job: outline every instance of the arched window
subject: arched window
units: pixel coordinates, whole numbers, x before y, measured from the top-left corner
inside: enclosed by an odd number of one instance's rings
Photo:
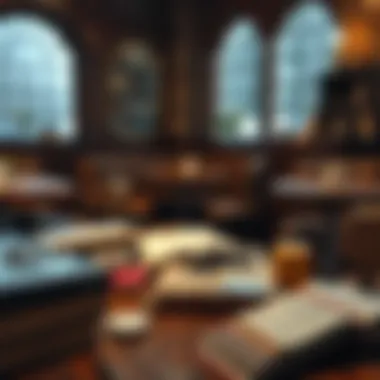
[[[216,56],[216,102],[213,126],[213,140],[223,144],[242,144],[254,141],[260,137],[261,131],[260,119],[261,115],[260,89],[262,44],[259,32],[250,19],[239,19],[232,24],[225,34]]]
[[[338,29],[328,8],[323,2],[305,0],[288,15],[276,41],[275,62],[276,67],[275,86],[275,102],[274,135],[292,135],[302,130],[314,115],[319,105],[321,79],[332,66],[334,62],[334,50]]]
[[[45,138],[61,141],[73,140],[77,132],[76,119],[76,59],[74,51],[67,42],[58,28],[38,16],[30,14],[9,14],[0,18],[0,141],[23,143],[33,143]]]
[[[158,82],[158,66],[154,54],[151,49],[142,42],[135,41],[123,44],[118,50],[110,71],[108,83],[110,112],[110,120],[112,135],[125,141],[145,141],[153,136],[155,126],[157,122]]]

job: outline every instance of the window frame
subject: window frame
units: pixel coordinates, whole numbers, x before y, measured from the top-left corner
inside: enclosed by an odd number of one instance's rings
[[[76,123],[76,133],[72,141],[52,143],[41,141],[30,142],[28,143],[20,141],[5,141],[0,138],[0,150],[3,152],[29,152],[31,153],[50,152],[53,147],[55,150],[73,152],[78,150],[87,143],[88,135],[86,132],[89,128],[86,106],[84,99],[86,91],[85,68],[85,62],[90,61],[84,42],[75,28],[65,14],[53,12],[43,7],[36,5],[14,5],[10,6],[6,5],[0,7],[0,22],[10,16],[26,16],[36,18],[36,20],[40,20],[60,32],[67,45],[72,49],[73,55],[72,57],[74,65],[75,99],[74,116]]]
[[[217,41],[211,50],[210,57],[210,65],[211,99],[210,103],[211,107],[207,137],[207,145],[211,146],[211,149],[231,151],[252,151],[252,149],[256,149],[260,150],[268,144],[267,138],[266,127],[267,121],[266,108],[265,91],[267,79],[266,70],[266,65],[268,50],[267,37],[257,20],[250,13],[240,13],[235,15],[227,21],[219,33]],[[261,81],[258,85],[258,97],[262,111],[259,117],[260,121],[259,126],[260,130],[260,134],[259,138],[250,140],[246,143],[232,142],[234,143],[223,143],[218,141],[213,132],[214,124],[214,118],[216,114],[218,101],[218,96],[217,92],[219,75],[215,69],[217,67],[220,50],[223,46],[223,43],[226,36],[239,21],[247,21],[252,25],[253,29],[257,35],[260,46],[260,67],[258,71],[261,77]],[[252,108],[256,107],[252,103]]]
[[[307,131],[308,125],[306,125],[295,133],[289,132],[279,134],[275,132],[276,114],[277,106],[276,89],[278,86],[278,80],[277,76],[278,64],[277,58],[278,54],[278,41],[284,31],[289,20],[295,12],[299,12],[300,8],[305,7],[305,3],[316,3],[326,9],[328,15],[334,23],[336,31],[340,32],[340,22],[337,16],[336,9],[330,1],[326,0],[298,0],[284,12],[272,36],[270,46],[272,58],[271,72],[270,75],[272,78],[270,92],[270,104],[269,106],[271,110],[268,133],[273,145],[283,144],[288,145],[297,141]],[[333,68],[337,62],[336,57],[332,57],[335,58],[330,68]]]
[[[285,147],[293,147],[297,148],[297,142],[307,128],[301,129],[298,133],[277,135],[273,133],[274,128],[276,105],[275,93],[277,85],[276,82],[276,42],[286,20],[292,12],[296,11],[305,2],[310,0],[297,0],[282,8],[279,17],[267,14],[265,22],[262,26],[251,12],[246,12],[235,14],[223,23],[223,27],[219,30],[218,37],[216,42],[211,50],[210,81],[211,93],[209,105],[210,111],[210,115],[208,124],[209,128],[206,145],[212,147],[210,149],[254,152],[257,151],[271,151],[278,148]],[[215,107],[215,74],[212,69],[216,53],[222,39],[231,24],[239,18],[251,20],[256,27],[260,34],[262,46],[262,68],[261,72],[262,80],[260,95],[262,99],[262,120],[261,124],[262,136],[259,140],[243,145],[236,144],[220,145],[211,138],[211,132],[213,122],[212,117]],[[341,23],[338,14],[338,9],[331,0],[318,0],[321,5],[325,7],[334,21],[338,34],[341,29]],[[337,60],[333,63],[336,64]]]
[[[164,100],[163,91],[165,91],[166,84],[162,82],[164,77],[163,73],[164,69],[164,63],[162,58],[160,52],[152,41],[147,41],[146,37],[136,36],[124,36],[116,45],[112,50],[111,54],[107,61],[104,80],[106,84],[107,82],[121,46],[130,43],[139,43],[141,42],[154,60],[155,69],[156,91],[155,120],[152,124],[152,130],[148,137],[135,141],[132,139],[118,137],[113,131],[113,127],[110,122],[111,116],[109,101],[109,95],[107,85],[105,90],[106,104],[104,108],[103,133],[104,140],[101,145],[106,149],[122,150],[126,148],[133,151],[139,151],[153,148],[160,145],[160,141],[165,132],[162,126],[162,119]]]

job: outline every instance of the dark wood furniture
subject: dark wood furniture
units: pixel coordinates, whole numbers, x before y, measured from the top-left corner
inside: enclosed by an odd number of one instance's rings
[[[40,246],[34,246],[30,240],[17,235],[7,235],[0,238],[0,300],[1,304],[0,325],[0,378],[16,377],[21,372],[27,372],[44,362],[71,356],[94,345],[94,333],[100,313],[104,306],[107,275],[84,258],[71,254],[59,254],[49,251],[44,251]]]
[[[185,152],[165,154],[153,153],[146,155],[140,154],[94,153],[81,156],[76,172],[76,181],[78,185],[78,207],[88,213],[104,215],[117,215],[148,220],[205,220],[228,228],[235,227],[237,233],[242,232],[249,236],[255,231],[248,226],[253,220],[261,218],[262,192],[256,182],[261,180],[261,155],[249,156],[245,154]]]
[[[89,380],[112,379],[111,375],[123,375],[123,370],[131,364],[133,355],[142,347],[142,343],[121,341],[102,336],[98,342],[97,350],[88,350],[77,354],[62,362],[51,363],[36,371],[20,376],[18,380],[55,380],[69,376],[74,380]],[[183,347],[177,356],[187,357],[193,356],[194,338],[210,327],[222,322],[232,314],[233,310],[231,309],[222,313],[211,313],[207,314],[197,313],[191,314],[187,313],[181,314],[170,312],[156,316],[156,321],[153,331],[149,335],[146,345],[147,349],[150,341],[152,349],[163,347],[166,343],[173,353],[178,346]],[[380,364],[373,363],[340,370],[330,371],[326,373],[312,375],[304,380],[378,380],[380,376]],[[140,306],[143,292],[138,293],[114,292],[108,296],[108,310],[118,310],[127,308],[134,309]],[[205,380],[219,380],[210,374]],[[100,364],[106,369],[106,374],[100,371]]]
[[[163,311],[155,315],[156,321],[152,331],[147,338],[139,342],[118,341],[109,337],[103,337],[101,348],[104,362],[116,379],[120,379],[134,366],[134,362],[138,357],[144,362],[153,354],[161,353],[161,360],[170,364],[170,360],[194,366],[198,362],[195,353],[195,347],[197,343],[197,338],[210,328],[224,321],[236,312],[236,306],[231,306],[228,310],[214,312],[210,308],[207,312],[179,313],[175,309]],[[311,375],[307,380],[373,380],[380,375],[380,366],[375,364],[358,366],[341,370],[331,371],[327,373]],[[110,307],[116,309],[127,306],[133,309],[140,303],[139,297],[129,297],[125,294],[112,294],[110,301]],[[205,380],[220,380],[211,373],[203,374]],[[168,350],[168,356],[162,355],[162,350]]]

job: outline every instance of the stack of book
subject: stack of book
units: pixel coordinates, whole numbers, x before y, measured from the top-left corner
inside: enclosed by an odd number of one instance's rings
[[[0,239],[0,303],[1,307],[0,322],[0,377],[5,378],[21,371],[27,371],[30,366],[38,366],[49,360],[91,348],[95,342],[98,318],[103,307],[106,285],[106,276],[102,271],[82,257],[68,254],[60,255],[35,247],[29,241],[23,242],[16,237]]]
[[[39,233],[35,238],[36,242],[47,249],[63,251],[84,251],[82,250],[99,251],[100,249],[119,248],[128,248],[133,242],[137,233],[137,227],[133,224],[117,220],[96,221],[98,222],[85,221],[63,226],[47,229]]]
[[[150,301],[153,306],[160,306],[165,305],[178,306],[182,304],[189,306],[193,308],[198,305],[201,308],[209,306],[222,305],[229,305],[232,303],[242,304],[259,302],[276,293],[276,288],[272,280],[270,262],[265,257],[252,255],[252,257],[248,259],[240,265],[222,267],[203,271],[194,269],[190,266],[181,264],[176,264],[170,265],[159,275],[154,287],[150,294]]]

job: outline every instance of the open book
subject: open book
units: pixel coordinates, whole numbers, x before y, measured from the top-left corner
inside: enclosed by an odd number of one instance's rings
[[[355,359],[355,350],[359,349],[361,332],[375,327],[380,318],[380,297],[371,296],[349,286],[316,283],[294,293],[285,294],[257,309],[243,313],[221,329],[210,332],[201,343],[200,352],[202,361],[226,379],[234,380],[259,379],[267,380],[278,379],[296,379],[304,375],[345,361],[350,362]]]
[[[35,238],[38,243],[47,249],[58,250],[76,251],[82,249],[112,247],[117,246],[125,247],[127,243],[133,240],[137,231],[137,227],[131,223],[118,220],[95,221],[85,221],[42,231]]]

